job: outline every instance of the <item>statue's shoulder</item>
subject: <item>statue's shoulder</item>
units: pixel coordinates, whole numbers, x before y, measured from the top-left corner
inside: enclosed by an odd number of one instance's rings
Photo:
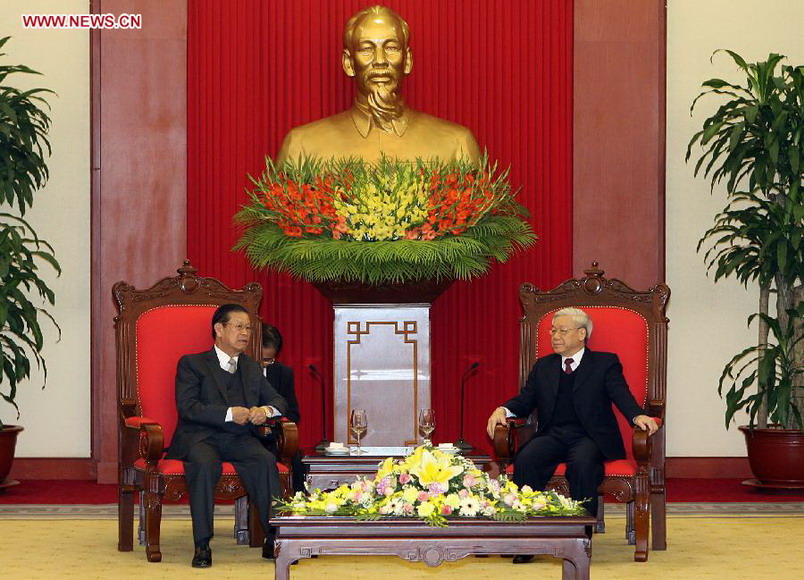
[[[437,152],[438,157],[467,158],[477,164],[481,157],[480,149],[475,137],[469,128],[453,122],[417,111],[410,111],[410,119],[409,130],[419,138],[426,135],[426,140]]]
[[[302,125],[293,128],[287,135],[300,140],[312,135],[318,136],[329,132],[340,133],[344,131],[344,128],[349,128],[353,127],[349,112],[349,110]]]
[[[351,131],[357,136],[348,111],[331,116],[323,118],[313,122],[298,126],[290,130],[283,141],[276,162],[282,162],[288,159],[294,159],[303,155],[316,156],[328,156],[325,151],[335,143],[341,143],[345,135],[349,135]]]
[[[411,123],[416,125],[423,129],[434,130],[455,135],[472,136],[471,132],[467,127],[442,118],[437,117],[418,111],[410,110],[410,115]]]

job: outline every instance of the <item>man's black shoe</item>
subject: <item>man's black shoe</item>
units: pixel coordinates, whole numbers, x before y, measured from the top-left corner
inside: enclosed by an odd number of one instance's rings
[[[211,567],[212,563],[211,549],[209,545],[207,544],[201,546],[197,546],[195,549],[194,556],[191,563],[192,567],[197,568],[206,568]]]
[[[515,564],[523,564],[531,562],[534,559],[534,555],[514,555],[512,563]]]

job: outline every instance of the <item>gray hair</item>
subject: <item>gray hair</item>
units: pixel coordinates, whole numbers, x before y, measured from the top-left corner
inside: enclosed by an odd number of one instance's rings
[[[553,315],[553,320],[560,316],[570,316],[575,324],[578,328],[584,328],[586,332],[585,342],[587,342],[591,336],[593,329],[593,322],[586,312],[578,308],[572,307],[567,307],[556,311]]]

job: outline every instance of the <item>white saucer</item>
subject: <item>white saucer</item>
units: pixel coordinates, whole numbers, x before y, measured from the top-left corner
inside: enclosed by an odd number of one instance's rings
[[[350,449],[346,447],[343,448],[337,448],[333,449],[327,448],[324,449],[324,453],[328,455],[349,455]]]

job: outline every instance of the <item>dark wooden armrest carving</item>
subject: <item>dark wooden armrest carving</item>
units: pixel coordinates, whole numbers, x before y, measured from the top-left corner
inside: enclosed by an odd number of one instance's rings
[[[493,440],[493,448],[496,456],[502,460],[507,461],[511,459],[517,450],[517,442],[518,438],[517,433],[518,429],[525,426],[528,422],[524,419],[518,418],[508,418],[505,425],[496,425]]]
[[[265,424],[266,429],[270,429],[270,432],[275,436],[280,462],[288,463],[298,451],[298,429],[296,424],[283,418],[271,418]]]
[[[164,453],[164,436],[162,427],[157,423],[141,423],[139,429],[140,434],[139,441],[139,455],[148,463],[149,467],[155,467],[157,462],[161,459]]]
[[[511,447],[511,440],[513,436],[512,432],[513,430],[512,426],[508,424],[504,425],[497,425],[495,428],[493,440],[493,449],[496,456],[501,459],[506,460],[512,456]]]
[[[632,442],[632,448],[634,459],[639,463],[647,463],[650,461],[652,450],[652,443],[648,431],[637,428],[633,429]]]

